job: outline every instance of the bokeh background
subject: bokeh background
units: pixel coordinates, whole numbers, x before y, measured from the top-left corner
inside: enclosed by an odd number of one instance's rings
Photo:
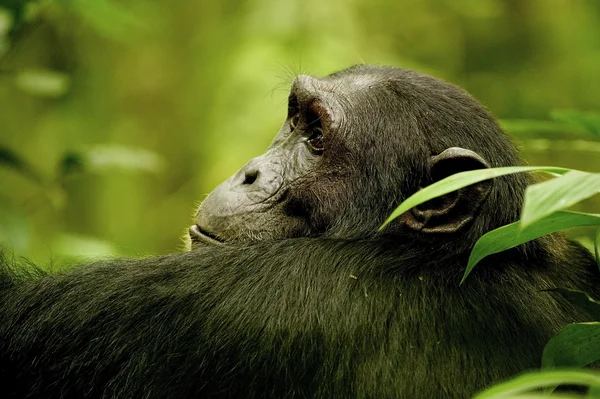
[[[324,75],[355,63],[388,64],[422,71],[461,85],[478,98],[502,121],[530,164],[556,165],[600,172],[600,53],[600,0],[170,0],[166,1],[118,0],[0,0],[0,241],[16,253],[40,261],[99,256],[161,254],[182,249],[181,237],[191,223],[194,208],[212,188],[266,148],[285,118],[287,89],[296,73]],[[597,198],[583,203],[579,209],[599,212],[600,202]],[[571,233],[591,246],[590,231],[582,230]]]

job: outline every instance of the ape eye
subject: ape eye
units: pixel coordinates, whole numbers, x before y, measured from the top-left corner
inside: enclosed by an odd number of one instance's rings
[[[291,118],[290,123],[290,127],[292,131],[296,128],[299,122],[300,117],[299,113],[297,113]]]
[[[315,128],[312,135],[307,141],[307,142],[311,149],[314,153],[319,155],[323,153],[324,148],[323,139],[322,129],[320,128]]]

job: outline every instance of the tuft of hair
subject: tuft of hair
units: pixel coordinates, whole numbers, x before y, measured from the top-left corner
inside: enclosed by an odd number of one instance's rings
[[[47,275],[45,271],[31,262],[23,258],[15,258],[14,253],[6,249],[0,247],[0,294],[5,290],[22,282],[40,278]]]
[[[191,251],[192,247],[192,241],[189,234],[188,229],[185,229],[182,233],[181,237],[181,241],[177,248],[178,248],[178,250],[182,252],[186,252]]]

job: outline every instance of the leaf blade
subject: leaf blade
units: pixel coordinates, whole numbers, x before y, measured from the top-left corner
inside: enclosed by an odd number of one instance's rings
[[[566,370],[564,371],[556,370],[550,371],[534,372],[521,375],[509,380],[496,385],[477,394],[474,398],[479,399],[511,398],[515,395],[527,392],[538,388],[551,387],[561,385],[567,385],[600,386],[600,374],[588,370],[584,371],[574,371]]]
[[[571,169],[548,166],[519,166],[517,167],[506,167],[483,169],[457,173],[426,187],[410,196],[397,207],[380,227],[378,231],[380,231],[392,221],[399,216],[409,210],[429,200],[452,192],[467,186],[489,179],[516,173],[540,171],[562,175],[572,170]]]
[[[501,227],[484,234],[476,243],[470,255],[468,263],[461,281],[461,285],[473,269],[482,259],[488,256],[517,246],[532,240],[551,233],[573,227],[586,226],[600,226],[600,214],[590,214],[566,211],[560,211],[550,215],[525,229],[521,229],[519,221]]]
[[[591,173],[573,170],[560,177],[544,182],[532,185],[527,188],[521,218],[521,227],[525,228],[545,217],[559,210],[568,208],[573,205],[600,192],[600,173]]]
[[[565,368],[580,368],[592,363],[600,359],[600,322],[593,322],[591,323],[577,323],[569,324],[553,337],[550,340],[544,349],[542,359],[542,369]]]

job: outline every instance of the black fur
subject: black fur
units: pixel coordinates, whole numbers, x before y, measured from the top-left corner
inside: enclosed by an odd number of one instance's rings
[[[5,258],[0,261],[0,397],[23,398],[103,397],[108,398],[306,398],[466,398],[488,385],[539,366],[544,345],[563,325],[585,317],[561,299],[541,290],[554,287],[575,288],[597,295],[599,276],[591,254],[558,234],[485,259],[462,287],[458,286],[473,241],[486,230],[516,219],[528,177],[521,174],[498,179],[480,213],[467,230],[454,234],[429,235],[406,229],[400,220],[382,234],[375,234],[376,227],[403,198],[431,181],[428,158],[451,146],[463,146],[479,153],[493,166],[519,164],[515,150],[486,111],[461,90],[426,76],[398,69],[361,66],[322,79],[333,82],[349,111],[331,134],[327,151],[317,169],[320,180],[307,175],[292,184],[287,198],[296,218],[304,217],[310,237],[237,241],[221,246],[197,246],[191,252],[153,258],[103,261],[49,276]],[[367,77],[374,82],[363,92],[353,83]]]

